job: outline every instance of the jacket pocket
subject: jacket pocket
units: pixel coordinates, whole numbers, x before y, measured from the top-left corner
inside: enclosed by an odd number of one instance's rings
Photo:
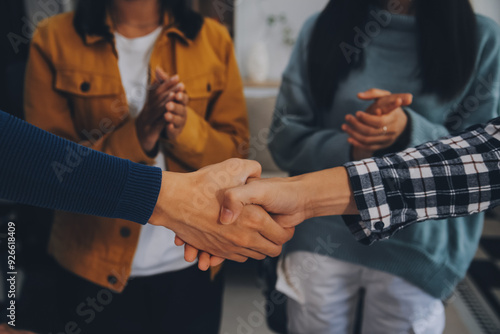
[[[55,90],[64,95],[67,99],[69,104],[75,127],[80,134],[83,131],[94,131],[103,127],[102,124],[107,124],[112,128],[119,126],[128,115],[128,106],[126,98],[123,91],[120,78],[112,76],[78,70],[57,70],[55,78]]]
[[[202,116],[208,118],[211,112],[212,103],[224,89],[224,85],[221,73],[219,72],[212,72],[199,75],[187,79],[184,83],[186,86],[186,91],[189,97],[189,106],[196,112]]]
[[[120,79],[116,77],[93,73],[75,70],[57,70],[56,75],[55,89],[61,92],[82,97],[91,97],[117,95],[121,93],[121,83]]]

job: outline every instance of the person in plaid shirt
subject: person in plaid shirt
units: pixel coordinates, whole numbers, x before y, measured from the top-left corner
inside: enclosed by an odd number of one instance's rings
[[[483,125],[472,126],[463,133],[429,142],[402,152],[348,163],[344,166],[289,178],[277,178],[256,180],[242,186],[225,191],[220,219],[223,224],[231,224],[239,217],[245,205],[260,205],[267,211],[273,213],[273,218],[284,227],[294,227],[313,217],[343,215],[346,226],[358,241],[367,245],[391,237],[398,231],[418,222],[429,220],[472,215],[500,205],[500,116]],[[212,256],[205,256],[199,259],[199,268],[205,268],[220,264],[223,259]],[[186,257],[196,259],[198,250],[186,244]],[[183,244],[182,239],[176,238],[176,244]]]
[[[346,225],[358,241],[368,244],[393,236],[396,232],[417,222],[476,214],[500,205],[500,116],[483,125],[477,125],[460,134],[425,143],[415,148],[410,148],[402,152],[348,163],[344,166],[290,178],[263,179],[226,191],[221,217],[222,223],[229,224],[237,218],[245,204],[258,204],[274,214],[273,218],[282,225],[288,227],[295,226],[312,217],[335,215],[343,215]]]

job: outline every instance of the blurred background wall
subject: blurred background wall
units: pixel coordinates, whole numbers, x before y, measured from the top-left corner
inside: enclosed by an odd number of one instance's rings
[[[244,77],[248,77],[249,73],[247,67],[248,57],[256,43],[263,42],[267,44],[269,59],[269,81],[279,81],[282,73],[287,64],[292,48],[283,41],[283,30],[288,26],[291,30],[292,37],[296,37],[304,21],[312,14],[321,10],[329,0],[236,0],[235,23],[234,32],[237,57]],[[472,0],[476,11],[493,18],[500,24],[500,0]],[[288,23],[279,23],[270,27],[267,20],[270,16],[284,14]]]

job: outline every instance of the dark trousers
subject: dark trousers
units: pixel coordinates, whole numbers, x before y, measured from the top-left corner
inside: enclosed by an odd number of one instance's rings
[[[133,333],[142,334],[146,333],[199,334],[218,334],[220,325],[223,287],[223,276],[220,272],[214,281],[210,280],[209,273],[198,270],[197,265],[184,270],[152,276],[135,278],[130,280],[122,293],[116,293],[89,282],[63,269],[57,275],[57,306],[61,321],[60,328],[53,329],[52,334],[67,333],[96,334],[107,333]]]

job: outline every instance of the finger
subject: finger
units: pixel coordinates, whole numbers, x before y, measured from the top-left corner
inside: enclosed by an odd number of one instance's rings
[[[255,205],[250,205],[245,207],[236,224],[240,226],[245,226],[250,230],[242,241],[244,247],[249,248],[257,252],[268,256],[275,257],[281,253],[282,245],[291,239],[293,235],[294,229],[284,229],[275,222],[263,208]],[[254,234],[252,231],[259,232]]]
[[[391,95],[390,91],[374,88],[368,90],[367,91],[358,93],[358,98],[364,100],[370,100],[377,99],[382,97]]]
[[[186,115],[186,108],[184,105],[173,102],[167,102],[165,106],[166,111],[175,114],[175,115],[184,116]]]
[[[292,238],[294,233],[294,229],[284,229],[270,217],[267,213],[263,211],[263,218],[260,219],[261,227],[259,230],[260,234],[270,241],[277,245],[281,246],[287,242]]]
[[[366,111],[366,112],[370,114],[379,116],[383,114],[387,114],[398,108],[402,106],[402,100],[399,98],[394,98],[392,94],[391,96],[381,98],[376,102],[371,105]]]
[[[185,117],[180,116],[172,114],[171,112],[167,112],[164,116],[166,122],[170,124],[174,125],[175,128],[181,128],[185,123]]]
[[[379,108],[383,114],[387,114],[401,107],[411,105],[413,101],[413,94],[393,94],[390,96],[384,97],[379,99],[374,103],[375,107]]]
[[[184,257],[186,261],[191,263],[195,261],[196,260],[198,256],[199,250],[195,248],[188,244],[185,244],[185,250]]]
[[[359,121],[368,126],[381,129],[386,125],[386,119],[380,116],[371,115],[367,113],[360,111],[356,113],[356,117]]]
[[[266,258],[267,253],[263,253],[255,250],[253,249],[248,249],[242,248],[239,252],[238,256],[239,255],[246,258],[251,258],[257,260],[262,260]],[[269,244],[273,244],[271,242],[267,241]],[[276,245],[273,246],[277,247]]]
[[[155,70],[156,80],[157,81],[161,83],[162,83],[169,80],[170,77],[169,76],[161,67],[157,66]]]
[[[176,246],[182,246],[186,243],[176,235],[175,238],[174,242]]]
[[[183,92],[185,87],[183,83],[178,83],[173,86],[170,87],[166,87],[166,89],[159,90],[156,92],[156,96],[155,103],[162,104],[166,104],[167,102],[174,101],[176,96],[176,94]]]
[[[230,254],[223,256],[228,260],[230,260],[235,262],[242,263],[246,262],[248,260],[248,256],[246,256],[239,254]]]
[[[393,95],[395,99],[399,99],[402,106],[407,106],[412,104],[413,100],[413,95],[409,93],[400,93],[398,94],[393,94]]]
[[[367,136],[363,135],[358,132],[354,131],[350,126],[347,125],[342,127],[342,128],[350,137],[363,144],[364,145],[382,145],[388,143],[391,139],[384,135],[374,136]]]
[[[224,259],[216,256],[212,256],[210,262],[211,260],[210,265],[211,267],[215,267],[220,265],[226,260]]]
[[[198,268],[203,271],[205,271],[209,269],[211,264],[211,255],[205,252],[201,252],[198,258]]]
[[[363,135],[368,136],[375,136],[380,135],[384,133],[380,128],[375,128],[371,126],[369,126],[361,122],[355,117],[352,115],[346,115],[345,120],[349,123],[348,125],[349,127]],[[346,124],[345,124],[341,127],[344,132],[345,130]]]
[[[179,93],[175,94],[175,101],[176,101],[181,104],[185,106],[187,106],[189,102],[189,95],[184,92],[177,92]]]
[[[296,226],[302,222],[304,218],[298,215],[271,215],[271,216],[275,222],[279,225],[284,228],[291,228]]]
[[[169,123],[171,124],[167,124],[165,131],[166,138],[170,140],[175,140],[180,134],[182,130],[182,128],[178,128],[174,126],[176,125]]]
[[[258,183],[252,183],[244,186],[233,188],[225,191],[220,216],[221,223],[225,225],[234,223],[238,218],[246,205],[253,204],[262,205],[267,201],[266,194],[266,190],[264,185],[259,186]]]
[[[180,79],[178,75],[175,75],[159,85],[155,92],[156,96],[160,99],[165,99],[167,95],[171,92],[175,92],[180,91],[181,87],[183,89],[184,85],[180,83]]]

